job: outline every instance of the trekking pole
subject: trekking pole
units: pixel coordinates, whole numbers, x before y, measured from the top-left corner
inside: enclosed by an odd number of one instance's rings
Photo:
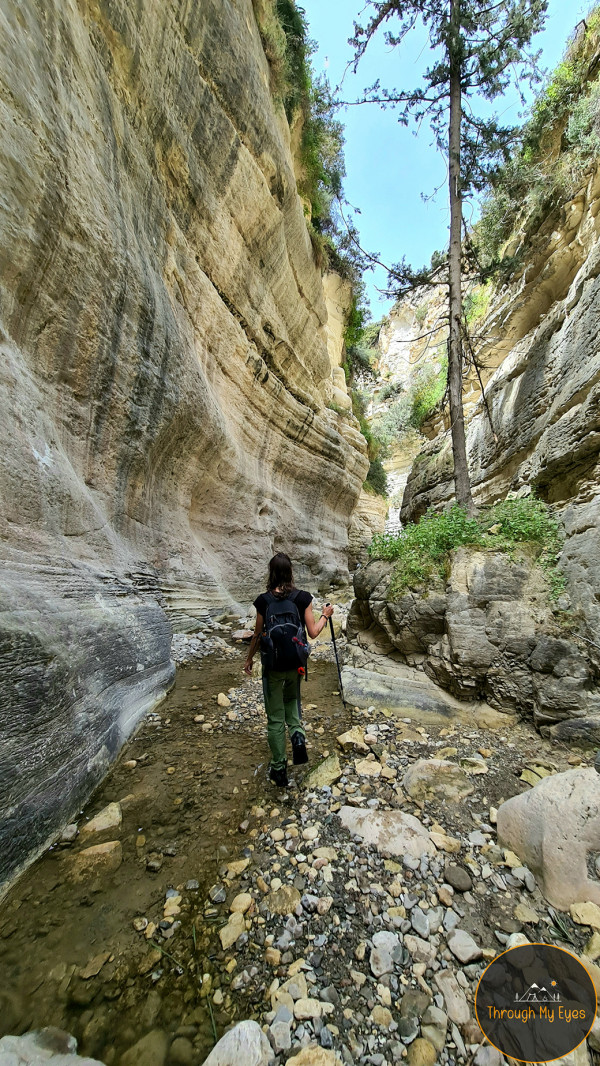
[[[337,669],[340,689],[340,693],[344,707],[346,706],[346,703],[343,691],[342,677],[333,627],[332,618],[328,618],[334,653]],[[328,601],[324,606],[332,606]]]

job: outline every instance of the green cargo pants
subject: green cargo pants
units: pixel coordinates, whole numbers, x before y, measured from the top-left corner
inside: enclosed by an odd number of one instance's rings
[[[298,670],[263,672],[262,679],[264,699],[268,725],[268,740],[271,751],[271,766],[275,769],[284,768],[286,761],[286,734],[285,729],[287,724],[291,737],[296,731],[306,736],[300,720],[299,709]]]

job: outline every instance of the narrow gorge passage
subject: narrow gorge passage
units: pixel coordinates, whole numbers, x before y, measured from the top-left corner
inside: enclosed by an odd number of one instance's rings
[[[586,761],[555,742],[542,741],[531,726],[505,714],[467,708],[445,724],[425,712],[345,709],[337,692],[337,673],[329,645],[319,642],[303,693],[311,765],[293,772],[290,790],[278,790],[266,780],[268,753],[259,679],[241,680],[242,647],[221,641],[223,650],[177,668],[176,684],[162,705],[146,719],[80,817],[78,837],[55,845],[23,875],[5,901],[0,969],[0,1036],[54,1025],[77,1036],[80,1053],[107,1063],[160,1061],[170,1044],[169,1063],[200,1063],[230,1023],[253,1017],[262,1024],[286,1003],[291,981],[296,1002],[314,1014],[294,1022],[297,1034],[338,1032],[359,1057],[368,1052],[398,1061],[403,1047],[388,1009],[398,995],[403,1039],[414,1022],[401,1003],[424,1012],[431,998],[402,988],[407,978],[380,974],[364,947],[389,925],[404,929],[402,966],[432,967],[459,925],[473,955],[460,996],[470,1002],[482,962],[520,929],[544,939],[550,917],[532,875],[509,869],[488,820],[494,805],[528,787],[519,774],[552,773]],[[407,841],[376,846],[349,833],[337,817],[340,813],[412,812],[433,836],[438,852],[412,859]],[[401,775],[426,758],[429,766],[453,766],[451,777],[425,780],[413,792]],[[110,841],[121,849],[117,866],[112,849],[88,875],[78,856],[85,848]],[[90,834],[85,823],[119,803],[123,823]],[[334,756],[340,763],[312,789],[303,779],[320,761],[326,775]],[[327,1008],[327,1028],[321,1031],[315,1013]],[[227,694],[230,707],[217,705],[217,694]],[[463,1040],[453,1025],[453,1042]]]
[[[227,658],[214,652],[197,662],[178,666],[174,688],[123,749],[121,756],[77,820],[80,832],[72,843],[58,842],[27,870],[4,901],[0,932],[0,1036],[52,1025],[77,1034],[86,1052],[110,1061],[158,1023],[175,1030],[187,1019],[205,1052],[213,1045],[211,1023],[200,981],[194,994],[182,988],[172,959],[194,957],[195,942],[199,962],[204,899],[224,863],[234,860],[251,840],[247,837],[249,812],[261,803],[271,810],[279,804],[283,820],[295,791],[283,794],[267,781],[268,749],[260,679],[243,679],[244,647],[238,643],[226,649]],[[316,661],[309,666],[309,679],[303,688],[311,766],[335,745],[335,735],[349,726],[349,716],[336,693],[338,681],[334,662]],[[157,931],[151,942],[131,925],[136,917],[153,915],[158,923],[166,890],[188,884],[185,929]],[[88,875],[76,858],[83,849],[118,841],[119,857],[108,851],[103,862]],[[119,804],[123,822],[86,835],[86,822],[109,805]],[[216,696],[231,690],[231,710],[218,706]],[[232,1020],[217,1009],[219,1032]],[[197,913],[197,936],[190,931],[190,913]]]

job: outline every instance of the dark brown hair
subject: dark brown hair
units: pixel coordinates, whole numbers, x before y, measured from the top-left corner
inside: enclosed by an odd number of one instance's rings
[[[289,556],[281,552],[277,552],[271,559],[269,563],[269,573],[267,585],[267,590],[272,591],[278,587],[283,592],[287,594],[293,589],[293,579],[292,564]]]

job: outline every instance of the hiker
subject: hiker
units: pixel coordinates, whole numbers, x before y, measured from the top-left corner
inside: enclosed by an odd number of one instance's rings
[[[263,692],[268,724],[268,740],[271,751],[270,778],[277,786],[284,787],[288,786],[286,749],[286,723],[290,733],[294,765],[306,763],[308,759],[305,742],[305,732],[300,719],[300,683],[309,652],[305,631],[314,639],[323,631],[334,610],[331,605],[324,605],[319,619],[315,620],[312,607],[312,594],[295,588],[291,560],[286,554],[279,552],[270,560],[267,592],[258,596],[254,603],[257,612],[256,625],[243,671],[251,677],[254,656],[260,642],[261,651]]]

